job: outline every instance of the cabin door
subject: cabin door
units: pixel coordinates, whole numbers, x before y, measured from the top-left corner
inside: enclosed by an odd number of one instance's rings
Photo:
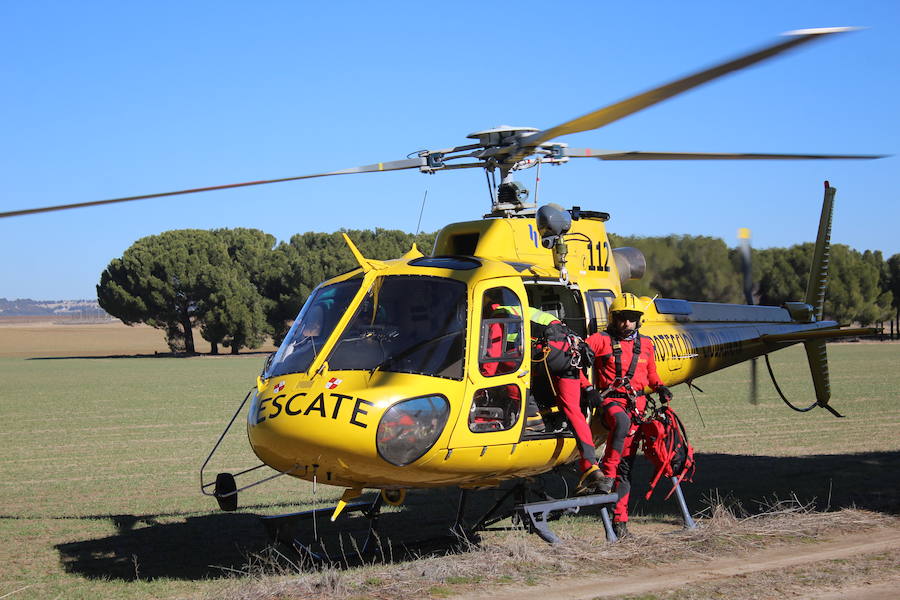
[[[519,278],[499,278],[479,283],[473,288],[467,357],[466,392],[461,413],[452,437],[451,447],[487,446],[501,444],[513,444],[519,441],[524,421],[525,396],[530,366],[528,318],[524,289]]]

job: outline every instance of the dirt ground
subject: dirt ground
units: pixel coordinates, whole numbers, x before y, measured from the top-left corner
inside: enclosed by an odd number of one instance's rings
[[[850,598],[868,600],[886,600],[900,597],[900,528],[881,528],[860,533],[830,538],[818,543],[765,548],[742,556],[728,556],[713,560],[691,560],[632,570],[623,569],[618,576],[586,577],[555,582],[552,586],[512,587],[457,596],[460,600],[543,600],[553,598],[573,600],[601,598],[671,598],[678,599],[719,597],[734,600],[787,597],[821,600]]]

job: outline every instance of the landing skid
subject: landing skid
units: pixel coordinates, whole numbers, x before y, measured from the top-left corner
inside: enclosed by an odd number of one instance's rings
[[[610,542],[618,542],[607,507],[618,502],[618,494],[599,494],[555,499],[541,489],[536,489],[526,479],[506,490],[472,527],[465,524],[465,513],[471,490],[461,489],[455,519],[446,536],[404,544],[403,553],[415,548],[414,554],[423,555],[422,547],[431,544],[436,549],[447,551],[480,541],[479,533],[485,531],[521,530],[522,526],[530,533],[535,533],[548,544],[559,544],[562,540],[549,528],[549,523],[566,513],[575,514],[583,507],[599,506],[606,538]],[[336,556],[326,551],[316,525],[317,521],[328,522],[333,508],[320,508],[296,513],[260,517],[270,538],[293,549],[298,553],[317,562],[338,563],[353,563],[346,555]],[[346,505],[345,513],[360,513],[368,522],[368,530],[362,546],[353,545],[352,556],[361,559],[380,553],[385,554],[379,529],[379,519],[384,500],[380,493],[373,502],[357,502]],[[694,529],[696,525],[691,516],[676,478],[671,478],[686,529]],[[299,525],[313,523],[313,535],[311,540],[303,541],[295,533]],[[504,519],[512,519],[512,526],[495,526]]]

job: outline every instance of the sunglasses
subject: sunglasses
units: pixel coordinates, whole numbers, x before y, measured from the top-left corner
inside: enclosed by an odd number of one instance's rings
[[[625,321],[631,321],[636,322],[640,320],[642,316],[642,313],[634,311],[620,311],[615,313],[614,317],[615,316],[619,319]]]

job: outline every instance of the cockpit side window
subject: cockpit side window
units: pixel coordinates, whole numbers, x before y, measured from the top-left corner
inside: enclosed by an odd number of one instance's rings
[[[482,319],[480,331],[479,358],[479,369],[482,375],[489,377],[508,374],[518,369],[521,364],[524,354],[523,310],[517,295],[506,287],[495,287],[485,291],[482,298]]]
[[[272,361],[264,376],[267,378],[292,373],[306,372],[327,340],[359,289],[363,278],[354,278],[342,282],[319,288],[310,295]]]

